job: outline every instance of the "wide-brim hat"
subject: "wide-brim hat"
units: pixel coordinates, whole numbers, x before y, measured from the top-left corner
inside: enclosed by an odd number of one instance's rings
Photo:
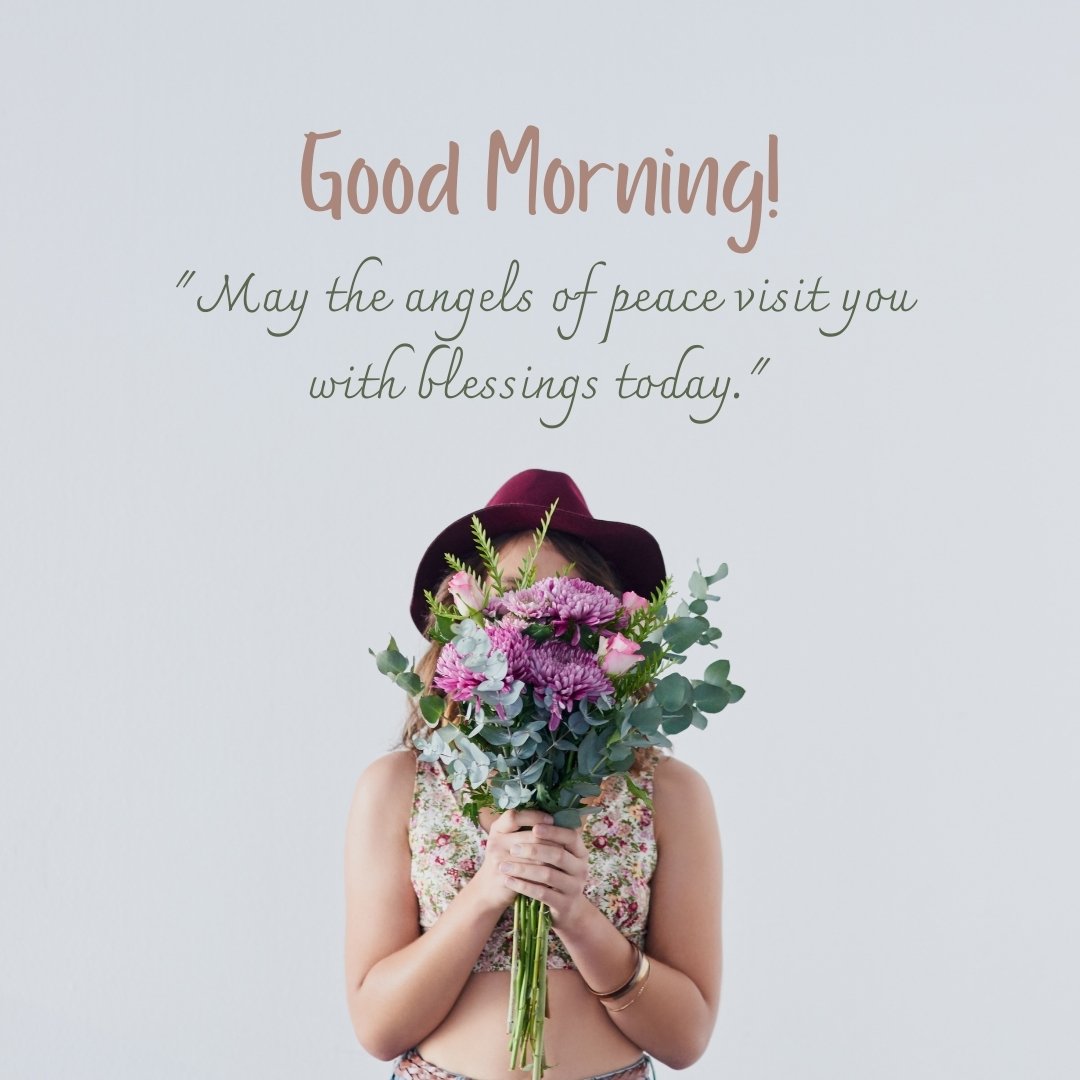
[[[570,476],[561,472],[533,469],[516,474],[500,487],[485,506],[458,519],[441,531],[427,549],[420,562],[416,575],[410,611],[415,625],[423,632],[427,625],[429,610],[424,594],[425,590],[435,591],[450,572],[445,556],[446,552],[464,560],[476,554],[471,524],[474,515],[478,517],[489,537],[508,532],[530,532],[536,530],[553,502],[559,501],[548,529],[571,535],[587,542],[609,563],[625,589],[647,598],[667,576],[662,554],[656,539],[643,528],[627,523],[597,519],[591,514],[579,488]]]

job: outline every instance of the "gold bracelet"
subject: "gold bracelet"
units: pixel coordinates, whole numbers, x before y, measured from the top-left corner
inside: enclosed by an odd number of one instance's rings
[[[609,1013],[622,1011],[629,1007],[637,1001],[644,992],[647,987],[650,970],[650,966],[647,956],[645,959],[645,967],[641,982],[640,988],[636,994],[625,1004],[621,1005],[616,1008],[608,1008]],[[606,999],[604,1003],[607,1008]]]
[[[630,976],[621,986],[611,992],[599,992],[586,985],[592,994],[600,998],[616,998],[629,991],[634,984],[641,971],[644,953],[637,945],[631,942],[632,947],[635,951],[635,964]]]

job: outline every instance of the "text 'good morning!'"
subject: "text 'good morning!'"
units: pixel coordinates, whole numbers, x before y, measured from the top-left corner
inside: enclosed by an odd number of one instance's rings
[[[692,163],[677,160],[673,149],[632,162],[565,160],[561,157],[541,155],[539,127],[530,124],[516,141],[496,129],[488,139],[485,193],[487,210],[495,212],[508,202],[535,215],[542,210],[552,214],[585,213],[600,203],[621,214],[742,214],[746,225],[744,238],[727,237],[727,246],[736,253],[748,253],[757,242],[766,202],[770,218],[778,214],[778,136],[769,134],[766,166],[757,170],[746,160],[738,160],[725,169],[714,155]],[[409,212],[459,214],[461,147],[450,140],[445,160],[409,165],[396,155],[384,164],[359,156],[347,165],[327,168],[325,159],[338,145],[318,146],[341,135],[339,130],[306,133],[301,168],[301,190],[306,207],[340,220],[345,209],[362,216],[381,210],[398,216]]]

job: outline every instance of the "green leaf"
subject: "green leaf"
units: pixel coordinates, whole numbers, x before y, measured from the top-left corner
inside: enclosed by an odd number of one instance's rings
[[[688,610],[695,615],[703,616],[707,613],[708,607],[708,603],[706,598],[696,598],[688,606]]]
[[[689,589],[692,596],[696,599],[704,599],[707,592],[707,583],[705,577],[698,571],[694,571],[689,580]]]
[[[539,758],[528,767],[520,776],[520,782],[529,786],[539,779],[547,763],[543,758]]]
[[[700,616],[676,618],[664,628],[663,637],[673,652],[681,653],[698,641],[703,632],[709,628],[708,622]]]
[[[571,786],[571,790],[580,797],[589,797],[599,795],[602,789],[600,785],[589,781],[575,781]]]
[[[703,730],[707,727],[708,719],[702,712],[695,708],[692,712],[691,722],[694,727]]]
[[[651,810],[653,807],[652,800],[646,792],[633,781],[628,773],[625,777],[625,781],[628,789],[633,796],[646,804]]]
[[[430,633],[431,638],[442,643],[447,643],[453,640],[453,628],[456,621],[447,615],[437,614],[434,625]]]
[[[662,711],[658,704],[647,700],[634,708],[631,714],[631,719],[634,727],[643,732],[656,732],[662,718]]]
[[[387,649],[377,654],[369,650],[375,657],[378,670],[383,674],[396,675],[405,671],[408,666],[408,662],[405,656],[398,651],[396,642],[392,636]]]
[[[705,575],[706,582],[710,585],[717,581],[722,579],[727,576],[728,571],[728,567],[726,563],[722,563],[716,572],[710,575]]]
[[[486,533],[478,516],[473,515],[471,522],[471,529],[480,558],[496,592],[501,595],[503,591],[503,585],[497,550]],[[446,559],[450,562],[451,556],[447,554]]]
[[[692,685],[687,678],[677,673],[671,673],[658,682],[653,691],[654,697],[666,713],[674,713],[683,706],[692,694]]]
[[[730,669],[730,662],[725,659],[718,659],[709,665],[704,672],[704,681],[709,684],[716,686],[725,686],[728,680]]]
[[[533,537],[533,541],[518,570],[518,578],[516,588],[521,589],[531,587],[535,580],[535,562],[545,538],[558,503],[557,498],[548,509]],[[501,593],[501,584],[498,589]]]
[[[602,753],[602,749],[597,729],[591,728],[583,739],[579,747],[578,754],[579,767],[582,773],[589,775],[594,774],[599,763]]]
[[[558,811],[554,815],[554,823],[558,826],[566,828],[576,829],[581,823],[581,815],[578,809],[563,809]]]
[[[400,673],[394,677],[394,682],[408,693],[412,695],[420,694],[423,688],[420,678],[415,672],[409,671]]]
[[[437,695],[425,695],[420,700],[419,704],[421,713],[426,723],[433,726],[437,725],[441,719],[444,711],[445,703],[444,699]]]
[[[701,682],[694,688],[694,705],[703,712],[712,713],[719,712],[728,704],[730,699],[727,690],[723,687]]]
[[[664,732],[669,735],[674,735],[686,730],[690,725],[692,721],[692,709],[688,707],[682,710],[676,716],[669,718],[665,718],[663,725]]]
[[[729,697],[729,703],[733,703],[738,701],[743,697],[745,692],[743,687],[734,684],[730,684],[726,687]]]
[[[585,718],[579,711],[574,711],[568,718],[566,722],[572,734],[579,736],[590,730],[590,726],[588,722]]]

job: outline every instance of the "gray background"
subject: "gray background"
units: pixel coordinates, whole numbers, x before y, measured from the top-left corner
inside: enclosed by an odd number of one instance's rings
[[[416,648],[405,606],[414,565],[431,535],[525,466],[571,470],[598,516],[631,518],[655,532],[681,585],[696,560],[730,563],[719,622],[745,701],[678,748],[711,782],[725,851],[725,979],[720,1024],[692,1078],[1075,1077],[1078,951],[1075,434],[1075,6],[827,3],[773,7],[617,4],[7,5],[3,46],[3,389],[0,395],[3,751],[0,755],[0,1060],[5,1078],[382,1078],[388,1070],[355,1043],[344,1002],[342,856],[346,812],[357,774],[394,740],[404,703],[366,656],[392,632]],[[382,358],[399,340],[429,346],[434,320],[395,309],[373,320],[314,311],[320,290],[371,253],[384,259],[383,284],[498,287],[513,256],[538,302],[528,316],[475,316],[461,341],[475,373],[598,373],[602,391],[557,432],[542,428],[535,402],[311,402],[309,378]],[[729,217],[619,215],[600,197],[588,214],[528,216],[517,196],[493,215],[482,206],[482,163],[491,130],[513,134],[538,123],[544,158],[634,161],[672,145],[680,159],[765,160],[767,134],[780,135],[780,209],[748,256],[728,252]],[[824,276],[826,287],[907,288],[920,302],[910,315],[864,314],[832,341],[807,316],[636,315],[600,348],[594,310],[580,339],[560,344],[544,299],[602,258],[614,283],[727,288]],[[462,145],[461,215],[312,215],[297,182],[304,132],[343,129],[333,160],[434,162],[452,137]],[[661,377],[693,341],[741,393],[712,425],[691,425],[683,402],[618,403],[610,377],[626,362]],[[195,296],[254,270],[259,285],[310,288],[314,296],[295,334],[272,340],[257,316],[196,313]]]

